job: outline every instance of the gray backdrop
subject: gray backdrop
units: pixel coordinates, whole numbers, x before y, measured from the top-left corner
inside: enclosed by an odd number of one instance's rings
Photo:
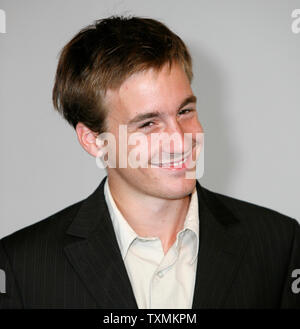
[[[205,173],[200,182],[211,190],[274,209],[299,220],[300,216],[299,188],[300,174],[299,140],[300,136],[299,90],[300,80],[300,35],[292,32],[292,11],[300,6],[300,1],[275,0],[219,1],[214,0],[170,1],[153,0],[149,1],[62,0],[0,0],[0,8],[6,11],[6,34],[0,34],[0,102],[1,138],[0,237],[40,220],[61,209],[88,196],[96,187],[106,172],[97,169],[94,159],[82,149],[77,141],[75,132],[52,108],[51,95],[58,54],[63,45],[80,29],[96,19],[115,14],[131,14],[151,17],[161,20],[182,37],[190,48],[194,61],[194,74],[193,89],[199,100],[198,110],[201,122],[205,130]]]

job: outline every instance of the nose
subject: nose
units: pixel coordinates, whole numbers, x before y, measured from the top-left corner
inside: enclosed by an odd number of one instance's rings
[[[170,122],[163,132],[168,135],[169,138],[163,138],[162,141],[162,152],[169,153],[170,155],[174,155],[174,157],[182,155],[191,148],[191,146],[185,145],[186,141],[184,137],[185,133],[182,127],[179,122],[175,119]]]

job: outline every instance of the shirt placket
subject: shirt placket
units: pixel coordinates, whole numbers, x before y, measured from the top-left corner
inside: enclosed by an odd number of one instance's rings
[[[176,243],[169,250],[156,270],[151,280],[150,285],[150,291],[149,296],[150,300],[149,302],[150,308],[159,308],[159,305],[165,305],[164,298],[167,298],[170,285],[170,282],[174,282],[168,278],[168,272],[172,271],[179,257],[180,250],[182,241],[182,234],[180,234]]]

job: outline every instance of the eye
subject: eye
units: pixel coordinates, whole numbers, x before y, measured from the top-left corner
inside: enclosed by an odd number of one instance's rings
[[[145,128],[150,128],[152,125],[153,124],[155,123],[151,121],[148,122],[146,122],[139,127],[140,129]]]
[[[178,113],[179,115],[184,114],[182,115],[188,114],[194,111],[194,109],[184,109],[182,110]]]

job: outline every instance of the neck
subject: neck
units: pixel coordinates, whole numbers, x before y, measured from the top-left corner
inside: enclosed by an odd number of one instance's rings
[[[160,198],[136,191],[135,189],[126,184],[120,183],[108,176],[108,182],[111,194],[118,208],[125,219],[136,233],[142,237],[157,237],[161,240],[164,252],[166,253],[176,240],[176,236],[179,231],[182,230],[190,202],[190,194],[181,199],[164,199]]]

